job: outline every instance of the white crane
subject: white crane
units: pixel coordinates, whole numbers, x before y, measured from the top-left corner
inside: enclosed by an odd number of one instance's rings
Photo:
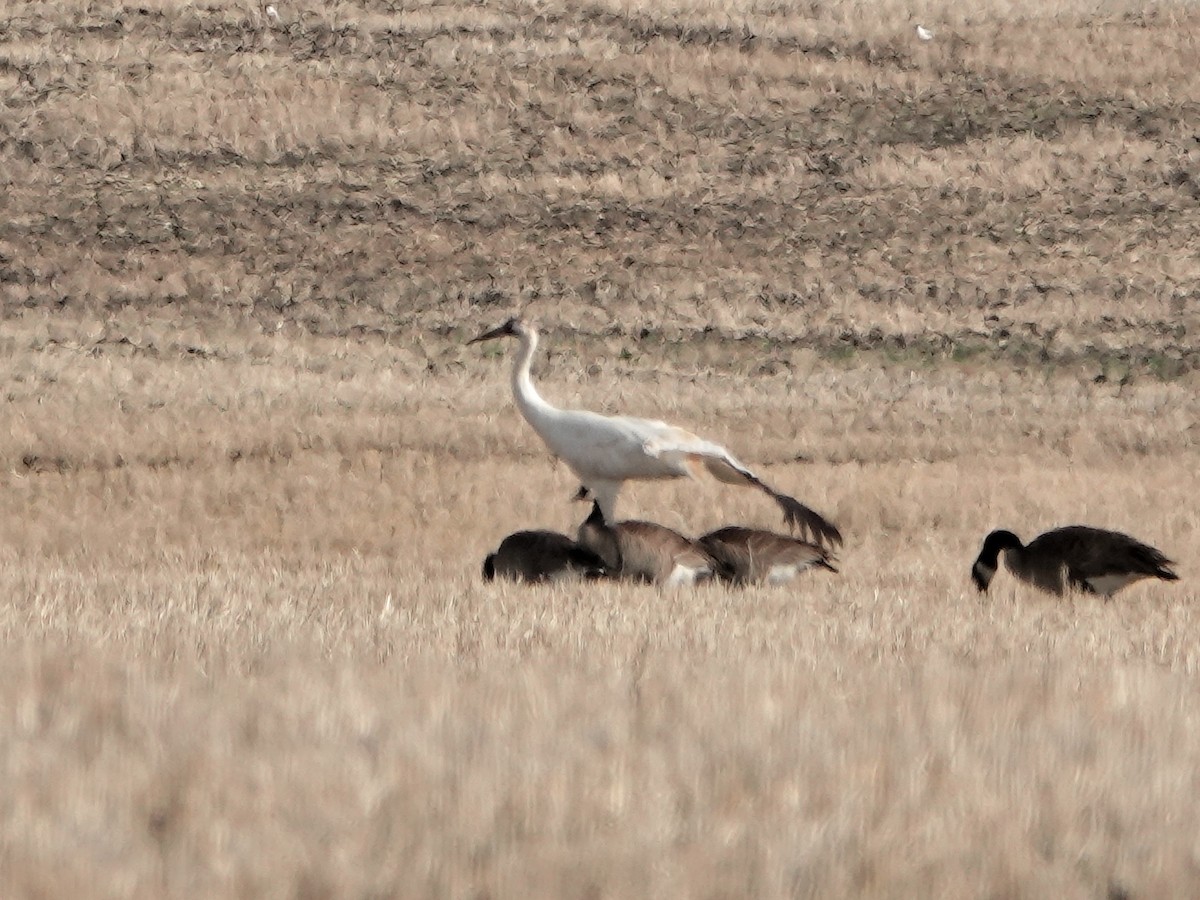
[[[469,344],[505,337],[518,337],[521,346],[512,371],[512,388],[519,411],[555,456],[566,463],[598,503],[606,522],[615,522],[615,501],[624,482],[633,479],[664,479],[697,476],[704,470],[724,483],[754,487],[768,494],[781,507],[787,525],[809,532],[819,543],[840,544],[843,538],[836,526],[795,499],[770,487],[722,446],[660,421],[623,416],[609,416],[589,411],[560,409],[546,402],[535,388],[530,373],[532,360],[538,344],[537,328],[514,317],[500,326],[477,336]]]

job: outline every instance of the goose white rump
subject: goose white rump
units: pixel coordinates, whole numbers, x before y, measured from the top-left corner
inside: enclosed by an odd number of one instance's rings
[[[518,337],[521,346],[512,373],[512,388],[519,411],[551,451],[568,465],[599,504],[605,520],[614,523],[616,498],[625,481],[697,477],[704,471],[725,483],[754,487],[769,495],[780,507],[788,525],[809,533],[820,543],[841,544],[842,538],[838,529],[819,514],[790,497],[768,486],[724,447],[661,421],[624,416],[609,416],[590,411],[560,409],[546,402],[535,389],[530,372],[539,337],[535,327],[514,317],[502,325],[471,340],[470,344],[505,337]]]

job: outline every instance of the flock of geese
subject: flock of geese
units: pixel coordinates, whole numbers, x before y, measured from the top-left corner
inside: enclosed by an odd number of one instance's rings
[[[615,578],[674,586],[714,579],[737,585],[784,583],[813,568],[837,572],[832,549],[842,544],[842,533],[825,517],[767,484],[722,446],[660,421],[557,408],[543,399],[532,382],[531,365],[539,342],[536,327],[515,317],[471,340],[470,344],[508,337],[516,338],[521,346],[512,371],[512,388],[518,410],[550,450],[582,481],[577,499],[592,501],[591,511],[573,538],[553,531],[525,530],[508,535],[483,563],[483,577],[488,580],[499,577],[534,583],[570,578]],[[1173,564],[1161,551],[1120,532],[1077,525],[1050,530],[1024,545],[1011,531],[997,530],[988,534],[970,572],[977,589],[986,592],[1003,558],[1007,569],[1020,580],[1056,595],[1079,591],[1108,597],[1131,583],[1146,578],[1176,581]],[[691,478],[706,473],[726,483],[757,488],[777,503],[788,526],[801,537],[748,527],[728,526],[693,539],[663,525],[644,521],[619,521],[614,517],[617,495],[626,480]]]
[[[485,580],[502,577],[530,583],[570,578],[616,578],[674,586],[715,579],[741,585],[755,583],[782,583],[811,568],[822,568],[837,573],[833,558],[825,548],[793,537],[764,530],[737,526],[724,527],[694,540],[664,525],[645,521],[606,522],[598,503],[593,502],[591,513],[579,527],[575,540],[554,531],[520,531],[506,537],[495,552],[487,556],[482,569]]]

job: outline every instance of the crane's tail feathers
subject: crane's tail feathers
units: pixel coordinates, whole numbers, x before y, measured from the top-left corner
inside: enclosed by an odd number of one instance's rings
[[[799,530],[802,535],[809,535],[818,545],[842,546],[843,538],[838,528],[818,513],[789,496],[764,487],[782,509],[786,525],[793,530]]]
[[[773,489],[747,468],[728,455],[707,456],[699,455],[711,475],[728,484],[752,486],[770,495],[783,511],[785,523],[792,529],[811,536],[816,543],[829,546],[840,546],[844,541],[837,527],[813,510],[787,495]]]

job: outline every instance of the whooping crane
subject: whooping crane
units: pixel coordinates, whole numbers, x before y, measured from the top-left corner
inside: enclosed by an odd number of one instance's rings
[[[931,41],[934,37],[934,33],[917,23],[916,28],[916,33],[919,39],[923,41]]]
[[[729,525],[698,538],[698,543],[721,564],[723,577],[738,584],[766,583],[779,584],[792,580],[798,574],[809,569],[822,568],[837,574],[838,570],[832,563],[834,558],[825,550],[814,544],[770,531]]]
[[[577,577],[596,578],[609,574],[603,560],[565,535],[550,531],[518,531],[507,536],[496,551],[485,558],[482,571],[484,579],[489,581],[498,576],[518,581],[541,582]]]
[[[1134,581],[1150,577],[1174,582],[1179,576],[1169,568],[1173,563],[1162,552],[1123,533],[1076,525],[1048,531],[1025,545],[1011,531],[997,530],[987,535],[979,555],[972,566],[972,578],[979,591],[985,592],[997,570],[999,553],[1004,552],[1005,565],[1016,577],[1045,591],[1061,596],[1069,590],[1098,594],[1107,598]]]
[[[264,11],[267,17],[274,22],[278,23],[280,20],[280,16],[275,6],[273,5],[267,5]]]
[[[593,502],[591,513],[579,527],[577,537],[579,544],[602,558],[610,571],[621,578],[664,585],[670,587],[695,583],[710,579],[719,567],[716,561],[698,544],[666,526],[644,521],[628,521],[608,524],[598,502]]]
[[[722,446],[660,421],[624,416],[609,416],[589,411],[560,409],[546,402],[535,388],[529,371],[539,341],[536,327],[515,317],[471,340],[469,344],[506,337],[518,337],[521,346],[512,371],[512,388],[518,409],[549,449],[572,469],[599,504],[606,522],[615,522],[615,501],[624,482],[633,479],[664,479],[697,476],[704,470],[724,483],[755,487],[770,496],[781,508],[787,525],[811,534],[819,543],[840,544],[843,539],[838,529],[821,515],[787,495],[770,487]]]

